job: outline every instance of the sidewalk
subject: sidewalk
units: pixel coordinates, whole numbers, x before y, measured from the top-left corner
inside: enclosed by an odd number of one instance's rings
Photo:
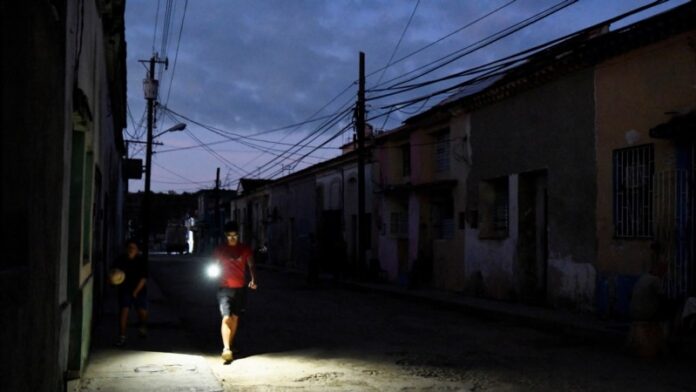
[[[68,391],[98,392],[142,391],[222,391],[223,387],[215,376],[206,360],[198,355],[191,355],[194,351],[189,343],[176,312],[166,301],[156,281],[151,278],[148,282],[149,314],[148,329],[149,333],[147,338],[138,338],[135,312],[131,310],[127,344],[122,348],[115,347],[113,343],[118,333],[118,321],[116,291],[113,287],[107,287],[101,317],[95,323],[96,327],[92,339],[92,345],[86,370],[82,378],[69,384]]]
[[[468,314],[496,320],[507,321],[539,329],[549,330],[579,337],[603,341],[615,344],[624,344],[629,327],[629,321],[602,320],[593,314],[560,309],[556,309],[488,299],[469,297],[461,293],[450,291],[430,289],[408,289],[394,284],[380,283],[369,283],[350,280],[342,280],[339,284],[343,287],[348,289],[365,292],[371,292],[428,304],[435,307],[453,309]],[[305,276],[304,271],[283,269],[276,266],[257,264],[258,268]],[[320,276],[320,280],[327,284],[333,278]]]

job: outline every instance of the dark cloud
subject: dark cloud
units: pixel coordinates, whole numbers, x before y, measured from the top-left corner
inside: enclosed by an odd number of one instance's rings
[[[337,94],[357,79],[358,52],[365,51],[368,74],[383,67],[389,59],[417,1],[389,0],[288,1],[284,0],[231,1],[189,0],[168,107],[201,122],[244,134],[248,134],[305,120]],[[583,0],[537,24],[427,76],[436,77],[500,57],[585,27],[650,1],[619,0],[615,1]],[[145,69],[136,60],[149,58],[154,51],[161,51],[162,19],[165,1],[128,1],[126,13],[129,75],[128,84],[129,107],[137,123],[146,107],[141,90]],[[394,58],[398,59],[415,51],[509,1],[422,0]],[[518,0],[495,15],[389,68],[385,73],[375,72],[368,80],[368,87],[381,78],[385,81],[475,42],[556,3],[550,0]],[[226,166],[201,149],[155,154],[155,162],[189,179],[196,181],[211,179],[217,166]],[[251,171],[273,157],[234,143],[225,143],[213,147],[228,160]],[[167,53],[171,67],[162,75],[160,101],[165,101],[170,82],[184,0],[175,0]],[[314,130],[315,123],[293,130],[267,135],[269,139],[293,143]],[[196,144],[185,133],[162,135],[163,149]],[[354,86],[321,113],[330,114],[342,104],[356,99]],[[208,143],[222,138],[190,123],[189,130]],[[153,167],[153,180],[187,182],[167,172]],[[195,184],[174,185],[153,183],[154,190],[195,188]],[[397,126],[407,115],[394,112],[386,128]],[[158,2],[160,5],[157,38],[153,41]],[[392,101],[372,102],[372,114],[379,113],[377,106]],[[336,148],[332,153],[322,150],[319,156],[330,157],[339,153]],[[166,128],[174,123],[166,117],[159,127]],[[131,189],[142,189],[141,182],[131,182]],[[338,147],[344,139],[340,138],[329,145]],[[668,8],[684,2],[677,1],[661,7]],[[229,181],[238,178],[239,174],[229,175]],[[425,89],[413,93],[422,95],[429,90]],[[287,146],[277,145],[271,147],[281,149]]]

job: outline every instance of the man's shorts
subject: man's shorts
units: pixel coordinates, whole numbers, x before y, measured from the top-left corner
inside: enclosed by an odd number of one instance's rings
[[[137,309],[147,309],[147,286],[144,286],[135,298],[132,295],[133,290],[119,287],[118,294],[118,300],[120,308],[127,308],[134,307]]]
[[[218,289],[217,296],[221,316],[240,315],[244,310],[244,302],[245,288],[229,288],[223,287]]]

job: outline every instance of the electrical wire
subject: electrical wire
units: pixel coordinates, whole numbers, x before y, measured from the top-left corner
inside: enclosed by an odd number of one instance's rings
[[[204,149],[212,156],[222,163],[228,168],[236,171],[240,174],[244,172],[244,169],[238,166],[213,150],[209,147],[205,146]],[[202,145],[204,144],[194,133],[187,129],[184,131],[193,139]]]
[[[182,15],[181,22],[178,35],[176,48],[174,60],[172,67],[169,84],[164,106],[166,107],[168,104],[172,88],[176,67],[178,59],[179,52],[181,39],[188,5],[188,0],[185,0],[183,13]]]
[[[292,128],[326,119],[332,117],[335,113],[333,114],[319,117],[306,121],[285,126],[262,131],[246,135],[250,137],[262,135]],[[173,152],[197,148],[202,147],[199,145],[194,145],[192,146],[186,146],[163,150],[159,151],[159,153]],[[235,139],[225,138],[227,139],[204,143],[209,146],[231,142],[237,140]],[[170,111],[170,112],[174,114],[177,112]],[[170,109],[164,108],[166,110]]]
[[[514,59],[522,55],[537,52],[550,47],[560,42],[565,41],[584,34],[589,31],[605,24],[610,24],[668,1],[669,0],[656,0],[656,1],[634,9],[584,29],[555,39],[506,57],[503,59],[494,61],[493,63],[503,60],[511,59],[510,61],[502,64],[497,68],[501,71],[495,72],[495,68],[488,67],[489,72],[467,80],[458,84],[421,96],[381,107],[380,109],[394,108],[400,105],[410,105],[421,101],[425,99],[429,99],[478,82],[491,77],[502,75],[509,71],[505,68],[510,68],[511,64],[522,61],[526,61],[528,57],[521,59]]]
[[[320,146],[327,144],[335,139],[339,137],[347,130],[354,126],[352,123],[347,125],[341,129],[335,134],[321,144]],[[310,151],[294,161],[291,165],[294,167],[302,161],[305,157],[317,150],[316,146],[315,148]],[[285,170],[281,168],[280,172],[276,172],[269,178],[273,178]]]
[[[512,0],[507,3],[497,8],[462,26],[448,34],[394,61],[389,65],[392,66],[401,62],[413,56],[462,31],[468,28],[482,20],[487,18],[502,10],[506,8],[518,0]],[[388,66],[384,66],[367,74],[366,77],[372,76],[378,72],[385,70]],[[380,84],[378,82],[375,87]],[[368,91],[369,91],[373,88],[369,88]]]
[[[211,132],[226,138],[230,141],[234,141],[261,150],[268,147],[258,145],[248,142],[248,140],[265,143],[292,146],[296,145],[293,143],[285,143],[271,140],[254,138],[246,135],[243,135],[229,131],[222,130],[222,129],[201,123],[186,116],[168,109],[168,112],[182,120],[195,124]],[[343,113],[338,113],[333,116],[342,114]],[[347,110],[343,111],[347,113]]]
[[[188,183],[198,183],[200,182],[194,181],[186,177],[167,168],[153,160],[152,164],[169,173],[179,178],[184,180]]]
[[[153,37],[152,48],[152,52],[154,55],[155,51],[155,45],[157,36],[159,17],[160,5],[160,0],[157,1],[157,6],[155,19]]]
[[[167,110],[168,112],[182,119],[193,123],[211,131],[224,137],[228,138],[229,141],[250,140],[265,143],[285,145],[295,145],[292,143],[284,143],[271,140],[254,138],[253,136],[265,133],[269,133],[269,131],[260,132],[255,134],[245,135],[230,131],[225,130],[209,125],[203,124],[186,116],[168,109]],[[329,118],[343,113],[339,112],[329,116],[325,116],[321,118]],[[290,128],[290,126],[280,128],[276,128],[274,131]],[[300,123],[301,125],[308,122]]]
[[[420,0],[417,0],[412,12],[411,13],[406,25],[401,34],[393,50],[391,55],[380,76],[376,83],[378,86],[387,70],[391,64],[394,57],[404,37],[406,32],[411,24],[411,23],[420,3]],[[382,125],[382,130],[386,126],[389,116],[386,116]]]
[[[308,119],[309,120],[315,117],[339,98],[358,83],[354,81],[350,83],[330,100],[312,114]],[[340,108],[333,114],[335,115],[352,102],[352,97],[342,105],[338,107]],[[246,162],[246,164],[250,164],[260,158],[264,154],[258,154],[258,155]],[[290,132],[280,139],[282,141],[292,132]],[[299,125],[294,127],[293,131],[299,129]]]
[[[413,70],[384,82],[383,84],[392,83],[388,88],[393,88],[406,83],[413,81],[442,68],[474,52],[486,47],[507,37],[560,11],[577,2],[579,0],[564,0],[546,9],[486,37],[462,48],[425,65],[418,67]],[[438,64],[418,74],[397,82],[395,81],[437,63]]]
[[[314,141],[329,130],[340,122],[346,115],[344,115],[334,119],[333,121],[326,123],[303,139],[297,142],[295,147],[291,147],[286,151],[290,152],[297,147],[297,150],[293,152],[298,152]],[[259,174],[266,172],[271,168],[278,165],[278,164],[271,166],[272,163],[283,157],[283,155],[273,158],[267,162],[259,168]],[[323,143],[318,146],[311,147],[313,152],[327,144]],[[304,145],[301,143],[308,141]],[[349,107],[350,111],[349,112],[353,110]],[[261,169],[266,169],[262,171]]]
[[[378,85],[385,74],[388,68],[392,65],[392,61],[399,48],[402,41],[408,29],[409,28],[420,3],[420,0],[417,0],[415,5],[405,26],[396,44],[386,65],[382,68],[382,72],[376,84]]]

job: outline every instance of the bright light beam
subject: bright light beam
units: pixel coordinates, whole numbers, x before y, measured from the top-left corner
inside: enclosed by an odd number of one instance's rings
[[[210,263],[206,269],[206,273],[209,278],[216,278],[220,276],[220,266],[216,263]]]

